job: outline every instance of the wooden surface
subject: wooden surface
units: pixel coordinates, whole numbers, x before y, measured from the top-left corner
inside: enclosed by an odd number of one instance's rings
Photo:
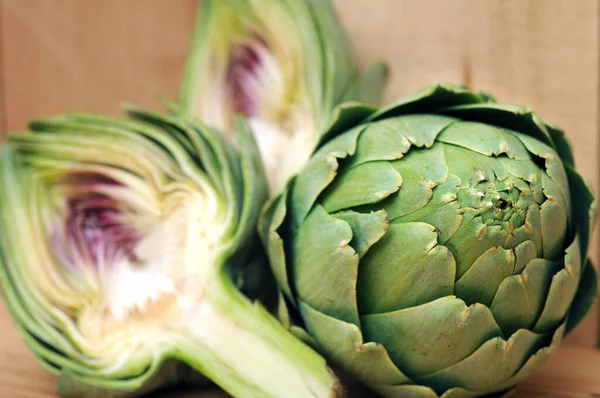
[[[119,113],[122,102],[132,102],[142,106],[160,108],[155,97],[159,94],[174,98],[177,94],[194,21],[195,0],[115,0],[93,1],[69,0],[0,0],[1,15],[0,60],[0,78],[3,82],[5,120],[4,129],[19,130],[24,128],[28,120],[67,111],[82,110]]]
[[[591,0],[333,0],[352,39],[363,65],[382,59],[389,60],[392,75],[386,98],[390,100],[437,81],[465,82],[475,89],[486,89],[495,93],[499,101],[527,104],[549,121],[555,122],[565,129],[574,145],[578,168],[598,192],[600,175],[599,158],[599,1]],[[28,120],[67,111],[87,110],[119,114],[119,103],[130,102],[153,108],[159,108],[155,97],[158,93],[174,99],[177,92],[194,19],[195,0],[105,0],[101,1],[67,0],[0,0],[0,137],[5,131],[24,129]],[[586,397],[600,393],[600,354],[579,347],[592,347],[597,343],[599,317],[597,309],[568,340],[571,346],[562,348],[546,367],[521,388],[519,396],[544,397]],[[0,397],[52,397],[52,379],[43,373],[17,339],[14,330],[3,311],[0,317]],[[598,264],[597,244],[594,240],[595,259]]]

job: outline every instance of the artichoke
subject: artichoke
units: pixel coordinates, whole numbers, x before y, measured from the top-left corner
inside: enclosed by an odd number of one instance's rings
[[[563,338],[587,313],[595,300],[597,277],[587,253],[597,205],[591,191],[574,168],[573,155],[562,131],[544,122],[526,107],[493,103],[490,95],[473,93],[461,86],[442,84],[429,87],[380,110],[358,104],[347,104],[337,108],[335,120],[322,136],[320,144],[306,166],[263,211],[259,228],[283,297],[279,316],[292,331],[316,346],[332,362],[385,397],[470,397],[506,393],[543,363]]]
[[[255,226],[257,215],[266,198],[266,185],[256,146],[241,118],[237,125],[239,153],[217,133],[179,111],[169,117],[131,107],[128,119],[89,114],[72,114],[30,123],[30,133],[11,135],[0,159],[0,272],[3,297],[24,340],[46,369],[58,376],[57,388],[62,397],[136,396],[166,385],[203,381],[192,369],[200,372],[233,395],[248,397],[285,396],[291,389],[297,397],[331,396],[338,384],[321,357],[286,331],[263,307],[242,295],[234,282],[258,242]]]
[[[345,35],[328,0],[205,0],[200,8],[180,96],[182,106],[208,124],[228,133],[233,133],[233,118],[236,113],[247,117],[255,135],[265,167],[270,188],[273,193],[280,191],[289,177],[304,165],[319,139],[318,133],[328,125],[333,107],[343,100],[355,99],[374,104],[379,102],[387,74],[385,65],[377,64],[359,75]]]

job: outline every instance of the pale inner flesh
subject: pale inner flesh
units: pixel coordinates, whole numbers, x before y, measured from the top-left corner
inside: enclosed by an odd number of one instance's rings
[[[204,232],[203,220],[204,196],[186,185],[174,186],[164,195],[154,195],[153,200],[113,180],[98,175],[77,176],[73,182],[71,177],[52,186],[55,206],[50,232],[50,250],[56,261],[55,269],[72,289],[69,306],[59,297],[51,297],[52,303],[66,313],[74,323],[82,341],[91,348],[88,353],[107,346],[111,341],[120,340],[130,345],[143,344],[150,338],[155,345],[163,331],[176,328],[186,316],[187,311],[202,299],[201,274],[202,264],[212,260],[213,245]]]

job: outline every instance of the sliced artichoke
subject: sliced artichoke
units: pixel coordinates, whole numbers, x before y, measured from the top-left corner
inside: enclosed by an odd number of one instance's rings
[[[471,397],[507,392],[543,363],[561,340],[588,312],[596,297],[597,274],[588,257],[590,235],[596,214],[596,202],[590,189],[575,170],[571,151],[564,134],[524,107],[497,104],[460,86],[442,84],[429,87],[380,110],[354,105],[342,106],[306,167],[288,183],[286,190],[266,207],[262,215],[261,233],[283,296],[281,318],[293,332],[316,345],[327,358],[386,397]]]
[[[255,218],[266,197],[266,185],[256,146],[248,129],[241,120],[237,127],[240,152],[236,152],[219,134],[184,114],[166,116],[131,108],[127,120],[89,114],[70,114],[49,120],[33,122],[28,133],[9,136],[0,161],[0,272],[4,299],[27,345],[49,371],[58,376],[58,392],[64,397],[137,396],[160,387],[188,381],[202,382],[195,369],[235,396],[280,397],[292,390],[295,397],[332,396],[337,390],[337,383],[320,356],[294,338],[259,305],[242,295],[230,278],[237,276],[258,241],[255,234]]]
[[[289,177],[303,166],[319,139],[318,134],[329,122],[332,108],[343,100],[357,100],[375,104],[379,102],[387,73],[385,65],[376,64],[359,76],[344,33],[328,0],[205,0],[200,9],[180,97],[181,104],[205,122],[231,134],[233,130],[233,118],[235,114],[244,114],[252,126],[266,170],[270,188],[273,193],[280,191]]]

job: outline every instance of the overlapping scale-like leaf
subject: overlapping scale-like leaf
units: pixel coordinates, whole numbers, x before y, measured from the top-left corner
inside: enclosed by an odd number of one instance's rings
[[[358,283],[354,285],[358,293],[359,308],[362,314],[375,314],[407,308],[423,304],[441,297],[453,294],[455,273],[455,264],[453,256],[445,247],[438,245],[433,227],[424,223],[409,223],[405,224],[392,224],[383,237],[361,261],[358,276]],[[411,246],[402,247],[407,240],[411,240]]]

